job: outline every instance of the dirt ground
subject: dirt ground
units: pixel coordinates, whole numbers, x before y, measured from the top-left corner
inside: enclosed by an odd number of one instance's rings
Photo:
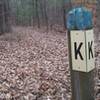
[[[26,28],[27,27],[17,27],[15,28],[13,27],[12,33],[7,33],[3,35],[0,36],[0,100],[49,100],[45,98],[49,97],[53,98],[51,100],[70,100],[71,95],[70,76],[69,66],[68,59],[68,53],[67,40],[66,33],[61,33],[52,31],[47,33],[46,31],[34,29],[36,30],[34,30],[30,27]],[[99,69],[100,65],[100,41],[96,41],[96,63],[97,71],[96,86],[98,94],[99,94],[100,90],[100,73]],[[97,95],[98,99],[99,100],[100,96],[100,95]]]

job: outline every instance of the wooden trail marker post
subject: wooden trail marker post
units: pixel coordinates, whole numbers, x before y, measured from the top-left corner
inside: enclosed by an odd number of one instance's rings
[[[95,67],[94,56],[94,42],[93,29],[77,30],[72,30],[68,29],[68,35],[67,33],[68,37],[69,51],[69,59],[71,71],[71,75],[72,89],[72,100],[95,100],[94,97],[94,71]]]

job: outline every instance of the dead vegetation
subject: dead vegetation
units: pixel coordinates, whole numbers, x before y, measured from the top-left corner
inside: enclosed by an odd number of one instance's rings
[[[67,38],[65,33],[61,34],[55,34],[55,32],[45,32],[37,30],[32,30],[32,28],[18,27],[14,28],[12,33],[8,33],[1,36],[0,37],[0,100],[47,100],[48,96],[51,98],[55,100],[70,100],[71,95],[70,82],[70,74],[68,60]],[[96,63],[99,69],[100,63],[100,44],[97,45],[96,52],[97,50],[96,57],[97,55]],[[98,70],[98,75],[99,77],[97,79],[98,81],[96,81],[98,86],[98,93],[100,92],[99,87],[100,89],[100,81],[99,83],[100,76],[100,72]],[[100,98],[99,95],[98,98]]]

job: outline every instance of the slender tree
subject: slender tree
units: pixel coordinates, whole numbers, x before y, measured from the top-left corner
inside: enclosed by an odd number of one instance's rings
[[[66,25],[66,12],[65,1],[63,0],[62,6],[63,10],[63,14],[64,24],[64,28],[68,27]]]
[[[44,10],[45,20],[47,28],[47,31],[49,26],[48,22],[47,9],[47,5],[46,4],[47,0],[44,0]]]
[[[8,0],[0,0],[0,33],[9,32],[10,30],[10,10],[9,12],[10,8],[9,10],[9,4]]]
[[[38,8],[38,1],[40,0],[35,0],[36,7],[35,5],[36,9],[36,13],[37,21],[38,28],[40,28],[40,21]]]

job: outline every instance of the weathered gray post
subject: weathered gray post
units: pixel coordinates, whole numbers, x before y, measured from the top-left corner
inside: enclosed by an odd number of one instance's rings
[[[67,20],[68,38],[69,50],[69,59],[71,71],[71,75],[72,89],[72,100],[95,100],[94,97],[94,71],[95,67],[94,58],[94,39],[93,32],[92,21],[92,17],[91,12],[86,9],[87,8],[82,7],[81,8],[77,8],[72,10],[68,13]]]

